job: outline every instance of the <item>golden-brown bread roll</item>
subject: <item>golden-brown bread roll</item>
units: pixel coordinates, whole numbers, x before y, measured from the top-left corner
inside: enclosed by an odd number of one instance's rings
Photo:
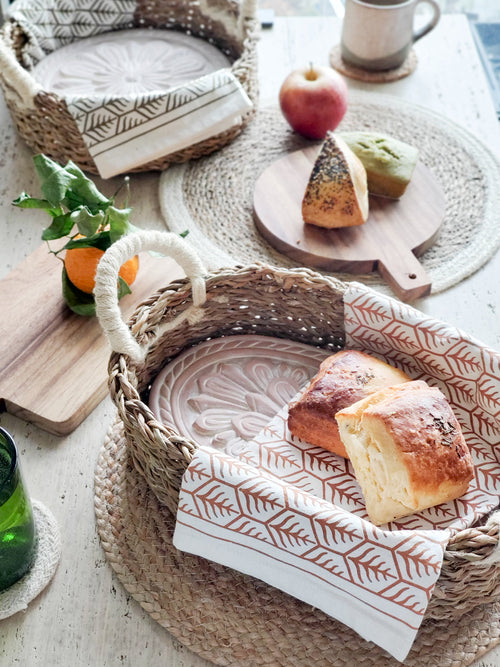
[[[337,413],[336,417],[341,435],[365,499],[367,513],[372,523],[379,525],[459,497],[465,493],[474,475],[472,459],[459,424],[450,405],[441,391],[422,381],[413,381],[401,385],[383,389]]]
[[[289,406],[288,426],[291,433],[305,442],[322,447],[346,458],[347,453],[340,437],[335,415],[340,410],[384,387],[410,381],[409,377],[402,371],[364,352],[353,350],[343,350],[327,358],[321,363],[319,371],[300,398]]]
[[[367,179],[366,171],[360,160],[340,137],[335,136],[332,132],[328,132],[317,157],[310,176],[302,202],[302,213],[304,222],[327,228],[334,228],[360,225],[367,221],[369,210]]]

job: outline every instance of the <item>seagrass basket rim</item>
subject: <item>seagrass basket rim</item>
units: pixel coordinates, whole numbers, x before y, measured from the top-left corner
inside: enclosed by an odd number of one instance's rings
[[[296,279],[303,281],[305,287],[309,281],[311,285],[322,285],[342,298],[350,284],[336,277],[323,274],[309,267],[283,267],[264,262],[258,261],[247,265],[238,264],[233,266],[214,269],[205,275],[208,301],[211,297],[211,292],[214,288],[219,290],[234,278],[244,278],[248,276],[248,283],[268,279],[269,283],[276,281],[277,286],[282,287]],[[129,327],[134,333],[139,344],[147,344],[150,331],[159,323],[145,319],[150,317],[152,306],[162,304],[162,310],[157,310],[163,316],[171,307],[177,312],[180,304],[187,308],[190,302],[191,283],[189,277],[181,277],[157,289],[147,298],[137,305],[128,322]],[[113,351],[110,356],[109,369],[120,362],[130,370],[135,373],[142,363],[131,359],[128,355]],[[186,347],[190,347],[194,343],[186,343]]]
[[[40,60],[63,46],[96,35],[130,29],[146,29],[184,32],[190,34],[201,29],[200,39],[213,43],[234,40],[243,54],[248,45],[248,39],[259,27],[256,3],[252,0],[219,0],[217,4],[188,0],[182,3],[172,2],[144,4],[141,0],[131,0],[121,3],[116,0],[110,0],[102,15],[111,17],[101,23],[88,17],[81,18],[82,10],[78,3],[73,6],[71,1],[57,0],[41,0],[33,10],[29,3],[18,0],[11,5],[0,27],[0,35],[5,47],[28,72]],[[198,18],[214,21],[219,29],[217,34],[208,32],[211,26],[199,25]],[[22,53],[31,42],[38,47],[33,53]],[[51,12],[44,22],[40,21],[39,11]],[[191,13],[194,7],[199,8],[201,18]],[[59,12],[63,15],[64,23],[58,23]],[[225,45],[225,52],[231,57],[230,49]],[[100,9],[97,5],[95,10],[95,14],[99,15]],[[169,12],[173,12],[176,18],[172,18]]]
[[[23,68],[25,77],[35,83],[31,67],[24,64],[18,53],[19,49],[29,37],[26,25],[21,24],[17,18],[8,16],[0,27],[0,38],[7,53],[12,58]],[[259,26],[257,19],[247,20],[247,27],[240,45],[241,52],[235,56],[227,55],[231,58],[230,68],[233,69],[253,44],[249,44],[248,36],[258,36]],[[112,28],[99,34],[114,33],[124,30],[144,29],[144,25],[139,24],[135,25],[128,25]],[[166,32],[171,31],[184,32],[178,28],[172,28],[165,25],[151,25],[146,28],[152,31]],[[62,99],[57,92],[44,90],[40,88],[36,90],[36,95],[49,95],[55,99]],[[75,36],[61,45],[45,52],[43,58],[66,44],[79,41],[79,37]],[[20,74],[20,70],[13,70],[14,83],[23,83],[16,75]],[[120,100],[121,96],[111,93],[106,93],[106,98]],[[207,37],[199,37],[210,43],[213,38]],[[0,69],[0,81],[4,78]]]

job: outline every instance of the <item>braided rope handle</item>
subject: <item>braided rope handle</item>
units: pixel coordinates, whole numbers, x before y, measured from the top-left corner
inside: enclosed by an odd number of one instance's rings
[[[16,95],[21,103],[27,108],[32,108],[34,105],[34,99],[37,94],[42,88],[31,75],[28,71],[23,68],[9,49],[4,40],[0,38],[0,69],[4,80],[10,91]]]
[[[111,245],[99,262],[96,273],[94,293],[96,308],[96,314],[113,350],[128,355],[136,361],[143,361],[147,353],[147,347],[141,347],[134,338],[128,326],[122,319],[117,296],[118,271],[123,263],[142,251],[156,251],[172,258],[179,264],[191,281],[193,305],[167,325],[163,326],[162,332],[175,327],[182,320],[193,321],[200,317],[200,306],[206,301],[206,293],[204,275],[206,271],[199,257],[189,244],[178,235],[170,232],[152,231],[142,231],[123,237]]]

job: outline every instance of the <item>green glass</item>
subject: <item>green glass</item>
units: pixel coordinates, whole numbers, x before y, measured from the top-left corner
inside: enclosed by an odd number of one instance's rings
[[[30,568],[33,563],[36,551],[36,532],[31,501],[27,494],[20,468],[18,454],[14,441],[8,432],[0,426],[0,591],[4,590],[20,579]]]

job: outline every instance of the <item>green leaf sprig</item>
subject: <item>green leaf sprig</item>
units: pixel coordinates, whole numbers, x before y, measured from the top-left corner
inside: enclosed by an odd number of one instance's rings
[[[33,159],[43,198],[35,198],[23,191],[12,203],[16,206],[25,209],[43,209],[51,218],[51,224],[42,231],[42,239],[48,243],[49,251],[57,256],[63,251],[73,248],[93,247],[106,251],[116,240],[137,229],[129,222],[132,209],[128,206],[129,190],[127,177],[124,182],[127,192],[125,208],[115,207],[115,200],[123,184],[112,197],[108,198],[99,191],[94,182],[87,177],[76,164],[70,161],[64,167],[43,154],[37,154]],[[78,289],[71,282],[63,268],[62,277],[62,293],[67,305],[76,313],[90,316],[95,314],[95,305],[93,296]],[[123,279],[119,277],[118,298],[131,291]],[[68,236],[67,242],[55,251],[51,248],[49,242]]]

